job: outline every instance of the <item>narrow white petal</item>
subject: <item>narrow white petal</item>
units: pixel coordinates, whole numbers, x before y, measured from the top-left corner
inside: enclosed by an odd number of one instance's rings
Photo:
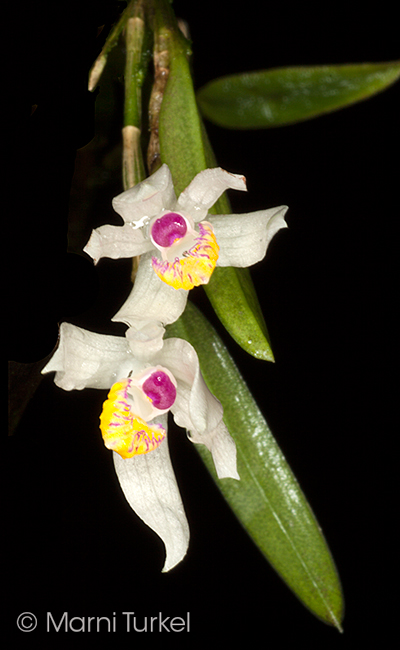
[[[217,266],[225,266],[246,267],[254,264],[264,258],[268,245],[278,230],[287,227],[284,217],[288,208],[284,205],[275,208],[237,215],[208,215],[209,222],[213,225],[215,234],[220,248]]]
[[[176,202],[176,198],[170,171],[167,165],[164,164],[152,175],[128,190],[122,193],[113,199],[112,204],[115,211],[122,216],[125,222],[134,223],[146,216],[150,218],[165,209],[173,209]]]
[[[158,448],[146,454],[128,459],[124,459],[113,451],[114,464],[119,481],[128,503],[135,512],[164,542],[166,550],[166,558],[163,572],[168,571],[178,564],[184,557],[187,551],[189,540],[189,529],[178,487],[170,459],[167,440],[164,440]]]
[[[83,250],[93,259],[96,264],[100,258],[105,257],[115,259],[132,257],[140,255],[152,249],[152,244],[149,240],[145,239],[141,230],[133,228],[131,224],[127,223],[122,226],[105,225],[93,230],[90,239]]]
[[[171,371],[177,381],[177,393],[176,400],[171,409],[176,424],[184,428],[190,433],[189,437],[192,442],[205,445],[212,454],[218,477],[223,478],[229,477],[239,479],[236,466],[236,446],[223,421],[223,409],[221,404],[212,394],[207,387],[201,374],[197,355],[193,347],[186,341],[176,338],[166,339],[162,350],[157,356],[157,361]]]
[[[246,181],[244,176],[229,173],[221,168],[211,168],[200,172],[180,195],[177,202],[177,208],[188,212],[196,222],[203,220],[212,206],[228,188],[246,191]]]
[[[85,330],[69,323],[61,323],[60,328],[58,348],[46,366],[42,370],[43,374],[56,371],[55,380],[56,385],[65,390],[80,390],[87,387],[102,389],[108,389],[119,378],[128,376],[129,372],[139,366],[139,362],[135,361],[126,338],[99,334]]]
[[[233,478],[240,481],[240,477],[237,471],[237,455],[235,442],[230,435],[224,423],[222,421],[217,428],[205,435],[200,435],[194,430],[191,431],[189,437],[191,441],[197,444],[204,444],[208,448],[212,455],[218,478]]]
[[[147,253],[141,257],[138,270],[133,288],[126,301],[112,319],[114,321],[123,322],[131,326],[138,318],[148,321],[156,321],[165,325],[176,321],[183,312],[187,301],[188,291],[181,289],[175,289],[162,281],[155,273],[151,263],[152,253]]]
[[[157,361],[169,369],[173,374],[178,384],[176,401],[171,409],[177,424],[190,430],[195,429],[201,434],[215,429],[223,419],[223,409],[221,403],[212,394],[207,387],[201,373],[196,351],[187,341],[177,338],[166,339],[163,348],[157,356]]]

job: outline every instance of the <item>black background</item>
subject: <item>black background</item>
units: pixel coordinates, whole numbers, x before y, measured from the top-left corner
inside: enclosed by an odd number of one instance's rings
[[[230,196],[234,212],[244,212],[288,203],[288,229],[277,234],[264,261],[252,271],[271,337],[276,363],[272,365],[247,357],[229,337],[225,338],[314,510],[330,546],[343,582],[346,604],[343,636],[317,620],[302,606],[272,570],[230,512],[184,433],[175,428],[170,436],[171,452],[192,532],[188,557],[168,575],[160,574],[164,559],[162,542],[132,513],[122,496],[109,455],[98,436],[97,421],[104,395],[92,390],[67,394],[55,387],[50,376],[43,379],[9,443],[7,501],[11,512],[5,561],[12,574],[7,584],[9,629],[22,645],[38,638],[52,646],[62,637],[44,633],[44,613],[111,617],[114,612],[135,611],[139,616],[191,614],[191,635],[173,634],[173,642],[187,644],[221,637],[227,644],[255,639],[269,647],[308,643],[310,648],[360,648],[368,638],[385,645],[391,605],[395,543],[393,530],[395,474],[389,460],[394,456],[393,381],[393,331],[398,209],[398,85],[370,100],[302,124],[267,131],[233,132],[206,124],[220,166],[247,177],[248,194]],[[114,4],[74,2],[63,8],[26,4],[13,22],[12,55],[18,63],[14,93],[17,128],[9,155],[12,186],[8,216],[11,267],[5,279],[10,294],[7,344],[12,361],[36,363],[50,354],[57,341],[57,322],[67,320],[98,330],[117,309],[130,284],[121,287],[119,277],[129,277],[127,262],[103,262],[95,269],[87,258],[67,251],[67,218],[76,151],[94,138],[95,96],[86,91],[87,72],[98,52],[97,27],[114,19]],[[219,75],[267,67],[392,60],[398,57],[398,36],[386,2],[373,11],[359,3],[323,5],[288,3],[264,10],[258,3],[244,5],[206,0],[201,3],[174,2],[176,14],[188,21],[193,41],[193,66],[196,88]],[[32,635],[18,631],[14,622],[22,610],[37,614],[39,627]],[[158,634],[127,635],[120,630],[118,645],[158,644]],[[220,330],[201,291],[193,297]],[[91,644],[108,634],[78,635]],[[67,641],[75,644],[77,635],[69,631]]]

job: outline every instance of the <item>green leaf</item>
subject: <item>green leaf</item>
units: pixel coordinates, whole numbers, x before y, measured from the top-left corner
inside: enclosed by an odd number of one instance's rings
[[[162,102],[159,119],[159,136],[161,161],[169,165],[177,194],[187,187],[196,174],[208,167],[217,166],[211,146],[208,141],[197,106],[186,50],[182,43],[181,36],[175,38],[172,34],[170,43],[171,57],[169,75]],[[214,272],[209,284],[204,287],[214,309],[224,326],[237,343],[250,354],[258,358],[273,361],[273,355],[269,341],[266,327],[251,278],[247,269],[217,268]],[[210,212],[225,214],[231,211],[226,196],[222,196]],[[238,306],[238,310],[232,310],[232,303]]]
[[[240,346],[254,357],[273,362],[274,358],[265,322],[248,269],[226,268],[220,267],[215,270],[206,288],[206,292],[217,316],[228,331],[234,327],[233,337]],[[236,306],[232,310],[232,305]]]
[[[224,421],[236,443],[238,456],[238,470],[241,480],[217,478],[209,452],[201,445],[195,445],[227,502],[269,562],[301,601],[320,619],[340,629],[343,611],[343,601],[339,578],[332,558],[322,533],[306,499],[243,379],[223,343],[207,320],[189,301],[186,311],[178,321],[168,328],[168,336],[177,336],[188,340],[195,348],[199,357],[201,369],[208,387],[224,406]]]
[[[309,119],[342,108],[369,97],[385,89],[400,77],[400,61],[385,63],[373,63],[281,68],[232,75],[215,79],[200,89],[197,94],[199,106],[204,116],[211,121],[221,126],[234,129],[247,129],[276,127]]]

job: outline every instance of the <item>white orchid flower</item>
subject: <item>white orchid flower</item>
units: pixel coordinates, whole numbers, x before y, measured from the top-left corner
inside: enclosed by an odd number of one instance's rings
[[[188,342],[177,338],[165,339],[161,349],[151,350],[146,360],[135,357],[128,338],[94,333],[67,323],[61,323],[58,349],[42,372],[47,373],[55,371],[55,384],[65,390],[91,388],[110,389],[100,417],[100,427],[106,447],[112,450],[116,472],[127,501],[139,517],[160,536],[166,546],[166,558],[163,571],[168,571],[181,561],[187,551],[189,540],[189,528],[169,455],[167,437],[167,412],[172,411],[176,424],[187,429],[190,440],[195,443],[205,444],[212,454],[218,477],[239,479],[236,467],[236,446],[223,422],[223,410],[219,401],[210,393],[202,377],[196,352]]]
[[[207,213],[226,189],[246,190],[246,182],[243,176],[232,174],[220,168],[207,169],[199,173],[177,199],[168,165],[164,164],[151,176],[113,199],[113,208],[123,218],[124,226],[105,225],[94,230],[84,250],[97,263],[101,257],[115,258],[142,256],[134,288],[123,309],[113,319],[122,321],[135,328],[135,313],[148,314],[150,310],[149,322],[155,320],[165,324],[173,322],[178,318],[185,308],[188,290],[201,284],[207,284],[216,266],[248,267],[264,258],[269,243],[277,231],[288,224],[283,220],[288,207],[284,206],[243,214],[213,215]]]

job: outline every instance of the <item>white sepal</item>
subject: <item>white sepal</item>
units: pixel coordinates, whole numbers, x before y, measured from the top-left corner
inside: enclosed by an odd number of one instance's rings
[[[143,318],[147,321],[152,321],[160,322],[165,325],[176,321],[183,312],[186,306],[188,291],[181,289],[175,289],[160,280],[154,272],[151,262],[152,253],[146,253],[141,259],[133,288],[130,294],[124,304],[112,319],[114,321],[123,322],[130,326],[139,318]]]
[[[58,348],[42,371],[43,374],[55,371],[55,384],[64,390],[81,390],[86,388],[109,389],[113,383],[122,377],[127,377],[129,373],[141,367],[139,362],[135,360],[130,348],[129,343],[125,338],[95,333],[65,322],[60,324]]]
[[[221,266],[248,267],[264,259],[268,245],[278,230],[287,227],[284,217],[287,211],[287,206],[281,206],[245,214],[208,215],[208,219],[213,227],[220,249],[217,265]]]
[[[166,549],[166,557],[163,571],[167,572],[179,563],[186,554],[189,542],[189,528],[170,458],[167,440],[164,440],[159,447],[150,453],[128,459],[124,459],[113,451],[114,464],[121,487],[130,506],[135,512],[163,541]],[[163,416],[165,420],[162,426],[167,426],[167,417]]]
[[[127,223],[122,226],[105,225],[93,230],[89,240],[83,250],[86,253],[93,259],[95,264],[103,257],[114,259],[134,257],[139,256],[153,248],[152,243],[144,237],[142,230],[138,229],[134,229],[130,223]]]

